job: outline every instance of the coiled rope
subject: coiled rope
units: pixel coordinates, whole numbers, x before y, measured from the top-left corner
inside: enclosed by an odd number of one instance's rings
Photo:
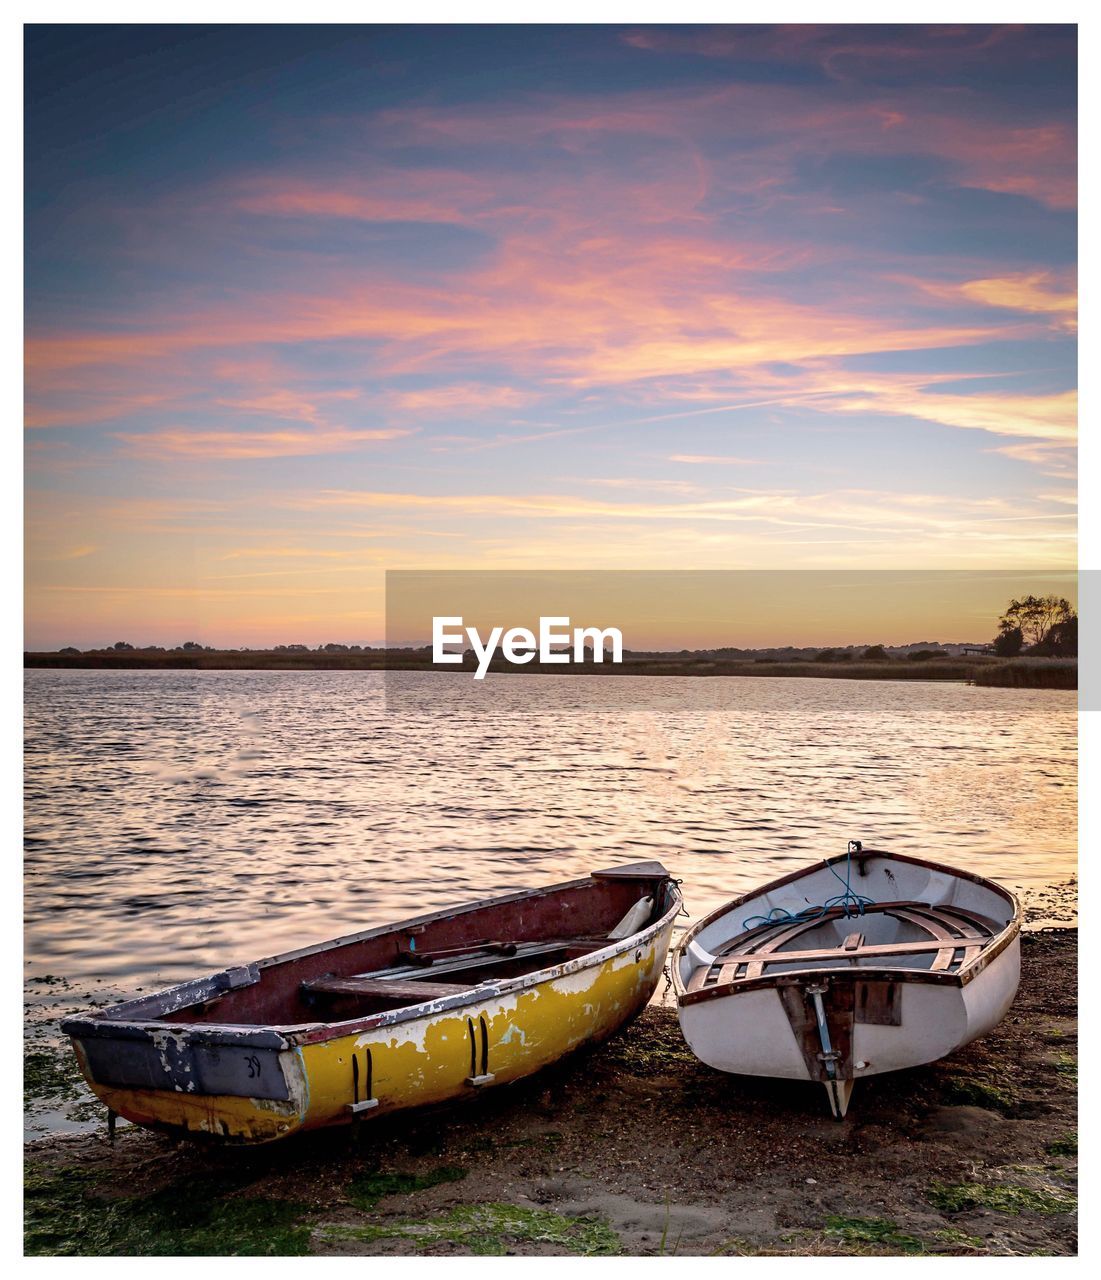
[[[876,905],[875,900],[856,893],[851,887],[851,861],[853,853],[862,853],[862,847],[860,841],[849,841],[847,848],[844,879],[831,862],[826,862],[826,866],[844,888],[844,892],[827,899],[820,905],[810,905],[795,913],[781,907],[773,907],[767,915],[750,916],[742,921],[742,929],[747,930],[774,923],[794,923],[814,920],[824,916],[834,909],[843,909],[847,916],[862,915],[867,907]]]

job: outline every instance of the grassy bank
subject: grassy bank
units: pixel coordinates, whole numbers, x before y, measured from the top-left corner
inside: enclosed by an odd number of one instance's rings
[[[565,665],[532,663],[518,667],[498,658],[488,668],[493,674],[614,675],[704,677],[800,677],[866,680],[940,681],[1013,687],[1073,689],[1077,687],[1077,659],[1024,658],[1006,662],[987,657],[912,659],[800,661],[724,659],[705,654],[628,653],[622,663]],[[214,670],[431,671],[455,675],[470,674],[474,665],[433,667],[423,651],[378,649],[344,653],[253,651],[207,651],[111,650],[72,654],[47,652],[25,653],[25,667],[43,669]]]
[[[29,1254],[402,1255],[1066,1255],[1075,1253],[1077,1144],[1076,930],[1058,929],[1025,935],[1021,990],[1007,1018],[994,1032],[942,1062],[860,1082],[845,1123],[829,1118],[821,1086],[727,1076],[701,1065],[684,1045],[673,1010],[654,1006],[615,1039],[521,1084],[436,1112],[413,1113],[256,1149],[201,1147],[125,1127],[112,1146],[103,1134],[43,1139],[27,1147],[26,1246]]]
[[[975,685],[1021,688],[1049,688],[1076,689],[1078,685],[1078,668],[1077,659],[1059,659],[1031,658],[990,664],[977,668],[972,678]]]

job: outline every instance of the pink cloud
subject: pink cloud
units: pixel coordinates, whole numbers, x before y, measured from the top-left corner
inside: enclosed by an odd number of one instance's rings
[[[262,349],[280,344],[341,343],[356,354],[358,387],[370,387],[374,406],[392,415],[514,409],[564,391],[673,399],[746,393],[751,401],[773,388],[787,401],[833,394],[805,376],[813,364],[870,354],[969,345],[1069,324],[1067,296],[1034,273],[965,276],[958,284],[925,288],[944,304],[940,316],[915,312],[905,283],[878,273],[863,246],[810,248],[758,229],[754,237],[730,232],[720,215],[748,199],[756,213],[793,198],[786,187],[799,162],[823,146],[842,153],[894,156],[909,149],[944,159],[961,185],[1029,190],[1037,199],[1059,208],[1073,197],[1073,139],[1061,125],[981,120],[947,107],[945,98],[904,90],[858,101],[793,86],[720,86],[607,97],[527,100],[507,114],[483,106],[385,111],[374,123],[387,148],[441,137],[481,146],[495,142],[550,148],[538,178],[512,164],[507,153],[475,174],[453,169],[405,170],[372,157],[364,176],[336,181],[253,174],[214,192],[203,208],[275,218],[445,221],[492,232],[492,249],[431,279],[381,265],[351,273],[315,271],[298,286],[241,294],[204,306],[169,304],[135,316],[125,332],[91,328],[31,334],[27,346],[29,422],[108,421],[128,405],[152,404],[165,394],[145,390],[151,382],[187,395],[197,369],[235,385],[217,388],[207,406],[326,429],[281,438],[270,431],[269,447],[280,452],[313,443],[330,451],[353,440],[346,426],[330,419],[343,399],[366,396],[365,389],[328,393],[307,386],[312,374],[282,370]],[[719,167],[712,150],[727,143],[734,119],[741,133],[759,131],[756,145]],[[631,136],[647,142],[643,167],[605,163],[605,143],[616,149]],[[259,448],[257,435],[210,432],[205,448]],[[382,382],[405,373],[444,379],[444,385],[407,391]],[[798,269],[832,268],[833,282],[810,297]],[[102,396],[112,378],[143,389],[130,400]],[[869,384],[846,393],[854,403],[889,399]],[[492,384],[469,377],[471,360],[493,364]],[[62,381],[75,408],[61,409],[51,399]],[[158,448],[183,452],[187,447],[172,431]],[[989,322],[973,322],[976,301],[990,309]],[[131,448],[153,448],[134,433],[123,436]],[[951,319],[956,304],[970,312],[965,323]],[[801,372],[776,375],[773,365],[796,365]]]
[[[411,429],[346,430],[342,429],[243,431],[215,431],[180,428],[142,433],[113,433],[113,437],[121,442],[129,456],[147,459],[211,459],[238,460],[353,452],[366,445],[395,440],[413,434]]]
[[[417,413],[446,413],[517,408],[532,401],[533,393],[515,387],[466,383],[429,387],[411,391],[391,393],[389,402],[399,410]]]

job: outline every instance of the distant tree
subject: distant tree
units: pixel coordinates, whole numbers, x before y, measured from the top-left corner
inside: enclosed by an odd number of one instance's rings
[[[946,651],[937,649],[920,649],[907,654],[908,659],[912,661],[925,661],[940,658],[944,658],[949,656]]]
[[[115,651],[128,651],[133,650],[134,646],[128,642],[119,641],[112,646]]]
[[[204,646],[201,643],[192,641],[188,641],[179,646],[181,651],[202,651]]]
[[[862,655],[863,660],[872,661],[883,661],[888,660],[888,655],[883,644],[876,644],[865,649]]]
[[[1076,657],[1078,653],[1078,617],[1072,614],[1067,620],[1054,624],[1043,641],[1032,648],[1031,653],[1038,656],[1059,657]]]
[[[1024,646],[1030,648],[1043,644],[1055,626],[1066,623],[1076,616],[1068,600],[1052,595],[1040,597],[1029,595],[1020,600],[1013,599],[999,621],[999,632],[1020,628]]]
[[[832,649],[828,649],[819,652],[816,656],[814,660],[818,662],[831,662],[836,661],[837,657],[836,651]]]
[[[73,646],[67,646],[59,650],[59,654],[70,655],[78,655],[81,651]]]
[[[1023,644],[1023,636],[1021,628],[1016,626],[1002,628],[993,643],[993,650],[995,655],[1001,657],[1015,657],[1020,654]]]

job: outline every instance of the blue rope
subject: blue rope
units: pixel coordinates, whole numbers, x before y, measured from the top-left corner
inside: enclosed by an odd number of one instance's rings
[[[863,915],[866,907],[875,905],[875,900],[861,895],[851,889],[851,866],[852,848],[846,853],[846,871],[843,879],[832,863],[826,863],[827,867],[844,888],[844,893],[826,899],[823,904],[809,906],[795,913],[781,907],[773,907],[768,914],[748,917],[742,921],[743,929],[748,930],[763,925],[788,922],[792,923],[808,921],[820,918],[834,908],[844,908],[846,915]]]

